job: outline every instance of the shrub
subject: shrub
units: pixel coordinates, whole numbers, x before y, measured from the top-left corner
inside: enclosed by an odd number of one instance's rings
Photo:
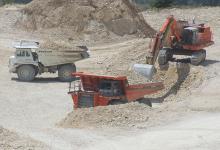
[[[6,4],[10,4],[15,2],[15,0],[3,0],[3,3]]]
[[[150,4],[152,7],[161,8],[169,7],[173,4],[174,0],[151,0],[150,3]]]

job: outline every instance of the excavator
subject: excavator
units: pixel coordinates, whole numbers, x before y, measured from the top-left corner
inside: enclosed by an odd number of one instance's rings
[[[168,17],[160,30],[150,42],[150,49],[149,53],[146,58],[146,64],[135,64],[133,68],[137,72],[142,75],[151,80],[156,71],[155,66],[157,59],[159,66],[167,65],[169,61],[180,61],[181,59],[174,58],[174,55],[181,55],[188,56],[189,61],[187,62],[193,65],[198,65],[205,61],[206,57],[206,52],[205,48],[214,44],[212,36],[212,32],[209,26],[207,26],[204,24],[195,24],[194,18],[191,24],[187,21],[176,20],[173,15]]]

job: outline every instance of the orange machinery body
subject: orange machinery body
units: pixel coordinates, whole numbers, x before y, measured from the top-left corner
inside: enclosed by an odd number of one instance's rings
[[[214,42],[212,40],[212,33],[210,27],[206,26],[202,26],[200,25],[196,27],[200,30],[199,31],[197,34],[197,43],[195,44],[183,44],[183,49],[189,49],[187,50],[197,51],[205,48],[214,44]]]
[[[182,43],[182,48],[185,49],[195,51],[200,50],[204,48],[214,44],[213,40],[212,39],[212,33],[210,27],[203,24],[191,24],[191,25],[186,21],[176,21],[172,15],[166,19],[166,20],[159,32],[161,34],[165,33],[166,35],[167,33],[167,39],[165,39],[165,41],[168,40],[167,43],[168,41],[171,45],[172,47],[173,38],[176,38],[177,42],[184,42],[182,41],[183,35],[183,30],[187,28],[194,28],[198,30],[196,35],[196,39],[195,43],[191,44]]]
[[[203,24],[189,24],[188,21],[176,21],[174,17],[172,15],[167,18],[165,22],[159,31],[152,40],[150,44],[150,54],[148,58],[147,56],[147,64],[154,65],[159,54],[159,59],[164,61],[159,61],[159,64],[162,65],[173,59],[169,56],[178,55],[185,55],[192,56],[199,53],[203,55],[201,60],[205,60],[205,52],[204,48],[214,44],[214,42],[212,36],[212,32],[209,26],[207,26]],[[160,55],[160,50],[164,50],[167,51],[161,54],[163,55]],[[160,62],[164,62],[165,63],[160,63]]]
[[[157,92],[163,89],[164,87],[163,83],[159,82],[155,83],[151,83],[132,85],[128,85],[128,81],[126,76],[120,76],[116,77],[110,76],[101,76],[97,75],[87,74],[80,72],[78,73],[73,73],[73,76],[81,78],[80,79],[80,86],[76,89],[72,91],[70,90],[69,94],[71,94],[73,100],[74,106],[74,108],[88,107],[105,106],[109,104],[114,100],[115,101],[122,101],[129,102],[137,100],[142,98],[146,95],[152,94]],[[108,87],[108,84],[111,84],[115,86],[114,88]],[[107,85],[107,87],[106,87],[102,85]]]

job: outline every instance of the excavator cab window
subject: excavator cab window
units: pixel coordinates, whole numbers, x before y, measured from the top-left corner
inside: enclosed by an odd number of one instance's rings
[[[198,30],[199,33],[204,33],[205,29],[204,27],[199,27]]]
[[[197,42],[198,29],[194,27],[186,27],[188,28],[184,28],[183,35],[182,36],[182,40],[184,44],[193,45],[191,44],[196,44]]]

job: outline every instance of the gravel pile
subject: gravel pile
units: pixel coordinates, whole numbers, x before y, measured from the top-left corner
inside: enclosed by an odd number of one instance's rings
[[[125,104],[117,105],[111,105],[103,107],[87,108],[77,109],[67,115],[68,116],[57,125],[66,128],[84,128],[91,127],[89,128],[116,127],[130,127],[134,126],[139,123],[142,123],[147,122],[148,118],[149,118],[148,114],[150,110],[150,108],[148,105],[139,103],[138,102],[134,102]]]
[[[99,128],[104,126],[113,127],[130,127],[138,125],[138,124],[147,123],[151,110],[146,104],[140,104],[137,102],[131,103],[119,105],[93,108],[79,109],[73,111],[63,120],[58,124],[62,127],[73,128],[91,128],[89,127]],[[117,49],[113,46],[103,48],[104,51],[112,49],[116,50],[111,54],[102,52],[94,56],[95,58],[86,60],[83,64],[85,66],[91,66],[88,64],[94,64],[90,69],[86,68],[87,72],[92,72],[96,74],[107,75],[127,75],[130,84],[146,83],[150,81],[134,72],[131,67],[134,63],[144,63],[148,48],[147,47],[147,40],[135,40],[134,42],[117,45]],[[153,80],[154,82],[161,81],[165,84],[165,89],[155,94],[146,96],[149,100],[157,102],[170,101],[180,101],[190,93],[190,87],[200,85],[203,79],[203,73],[198,66],[193,67],[189,64],[184,64],[170,63],[168,68],[163,68],[163,70],[158,70]],[[99,70],[93,69],[97,67],[97,66],[102,69]]]
[[[67,33],[71,38],[78,37],[88,38],[91,40],[107,38],[115,35],[119,36],[130,35],[134,35],[148,37],[152,37],[155,33],[154,29],[149,26],[145,21],[142,15],[138,13],[134,6],[127,0],[67,0],[34,0],[23,9],[23,14],[19,20],[18,20],[17,24],[22,26],[26,29],[30,30],[49,29],[55,29],[52,31],[48,31],[48,34],[52,34],[49,32],[54,32],[53,34],[60,32]]]

